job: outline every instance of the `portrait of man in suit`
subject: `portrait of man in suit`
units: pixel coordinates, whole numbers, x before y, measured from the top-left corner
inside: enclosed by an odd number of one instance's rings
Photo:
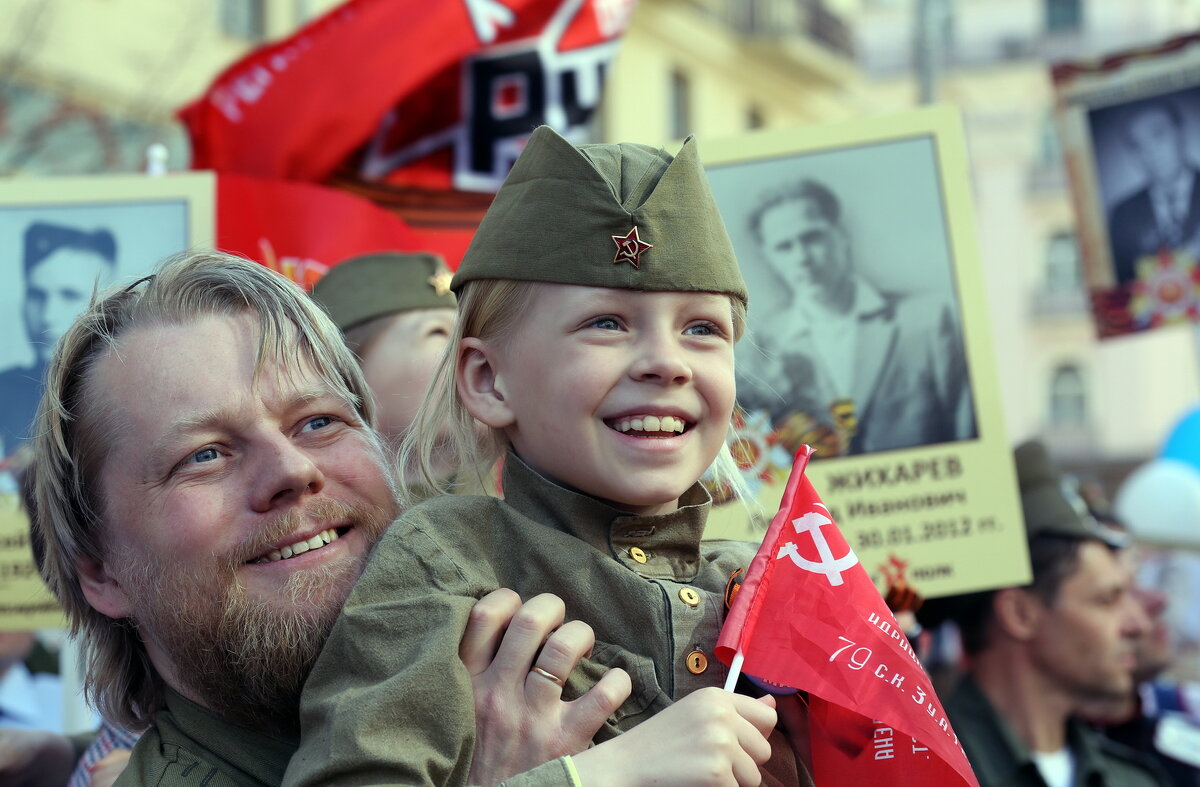
[[[1118,284],[1125,284],[1138,278],[1138,260],[1165,252],[1188,250],[1196,254],[1200,239],[1200,173],[1188,156],[1186,146],[1189,128],[1184,114],[1175,101],[1164,99],[1139,101],[1124,112],[1120,138],[1126,158],[1143,177],[1136,189],[1116,202],[1107,218],[1115,276]]]
[[[976,430],[968,370],[960,326],[951,303],[939,295],[881,288],[858,271],[854,240],[847,228],[841,200],[828,185],[810,177],[789,178],[764,192],[748,215],[749,229],[771,279],[770,288],[788,305],[765,316],[752,340],[756,351],[739,358],[739,402],[748,412],[766,411],[784,441],[816,443],[823,455],[849,455],[908,448],[973,438]]]

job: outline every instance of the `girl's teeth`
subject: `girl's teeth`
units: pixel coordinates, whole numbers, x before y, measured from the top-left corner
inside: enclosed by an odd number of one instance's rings
[[[684,429],[684,420],[671,416],[645,416],[621,420],[614,425],[617,430],[623,432],[635,431],[656,432],[662,431],[682,433]]]

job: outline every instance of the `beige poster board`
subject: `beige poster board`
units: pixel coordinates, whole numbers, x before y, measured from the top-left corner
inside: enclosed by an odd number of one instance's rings
[[[937,106],[901,115],[846,124],[755,133],[701,144],[701,154],[751,293],[747,336],[737,345],[738,400],[745,412],[734,447],[768,519],[776,512],[794,451],[803,442],[819,449],[808,474],[861,561],[882,588],[901,577],[927,598],[1026,582],[1029,569],[1011,450],[1003,426],[973,219],[965,143],[957,111]],[[706,537],[762,538],[736,502],[716,507]]]
[[[1076,214],[1083,270],[1099,337],[1105,338],[1200,318],[1200,35],[1192,34],[1156,46],[1116,53],[1092,60],[1056,64],[1051,70],[1056,94],[1056,118]]]
[[[53,341],[86,305],[94,289],[129,283],[147,274],[161,257],[189,248],[212,246],[214,236],[215,180],[211,173],[182,173],[159,177],[121,175],[63,178],[16,178],[0,181],[0,404],[0,618],[0,630],[29,629],[63,625],[62,614],[36,573],[30,548],[28,522],[18,500],[18,474],[29,461],[28,432],[41,391],[41,378]]]

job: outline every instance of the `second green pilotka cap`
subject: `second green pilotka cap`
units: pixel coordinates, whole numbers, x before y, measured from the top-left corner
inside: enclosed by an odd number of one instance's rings
[[[1052,535],[1076,539],[1097,539],[1115,547],[1125,546],[1130,542],[1126,534],[1101,524],[1092,516],[1084,500],[1072,483],[1063,477],[1052,461],[1044,444],[1038,441],[1028,441],[1017,447],[1014,453],[1027,539],[1043,535]]]
[[[352,257],[334,266],[313,287],[312,296],[327,312],[343,332],[375,318],[417,309],[444,307],[455,308],[456,300],[449,288],[451,274],[440,256],[428,253],[381,252]]]
[[[523,280],[651,291],[703,291],[732,294],[745,302],[749,297],[734,252],[691,136],[674,158],[662,149],[631,143],[585,145],[577,148],[547,126],[536,128],[484,217],[465,254],[451,285],[457,293],[466,282],[479,279]]]

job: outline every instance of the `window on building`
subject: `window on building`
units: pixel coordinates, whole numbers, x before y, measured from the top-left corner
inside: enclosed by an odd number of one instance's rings
[[[1068,33],[1080,30],[1082,26],[1082,0],[1045,0],[1045,24],[1047,33]]]
[[[252,41],[262,41],[266,35],[265,0],[219,0],[219,22],[222,32],[230,36]]]
[[[1045,263],[1045,290],[1049,293],[1071,294],[1080,292],[1083,288],[1078,244],[1074,233],[1063,231],[1052,235],[1047,243]]]
[[[1049,425],[1054,428],[1078,428],[1087,425],[1087,392],[1083,375],[1075,364],[1067,363],[1059,366],[1054,370],[1051,380],[1049,411]]]
[[[691,88],[688,76],[682,70],[674,69],[671,74],[670,93],[670,105],[671,109],[670,122],[670,132],[676,140],[685,137],[691,132]]]
[[[1062,168],[1062,161],[1061,144],[1057,126],[1052,112],[1047,112],[1042,120],[1038,156],[1040,165],[1049,168]]]
[[[750,130],[759,129],[765,126],[765,120],[760,107],[753,105],[748,108],[746,115],[746,127]]]

